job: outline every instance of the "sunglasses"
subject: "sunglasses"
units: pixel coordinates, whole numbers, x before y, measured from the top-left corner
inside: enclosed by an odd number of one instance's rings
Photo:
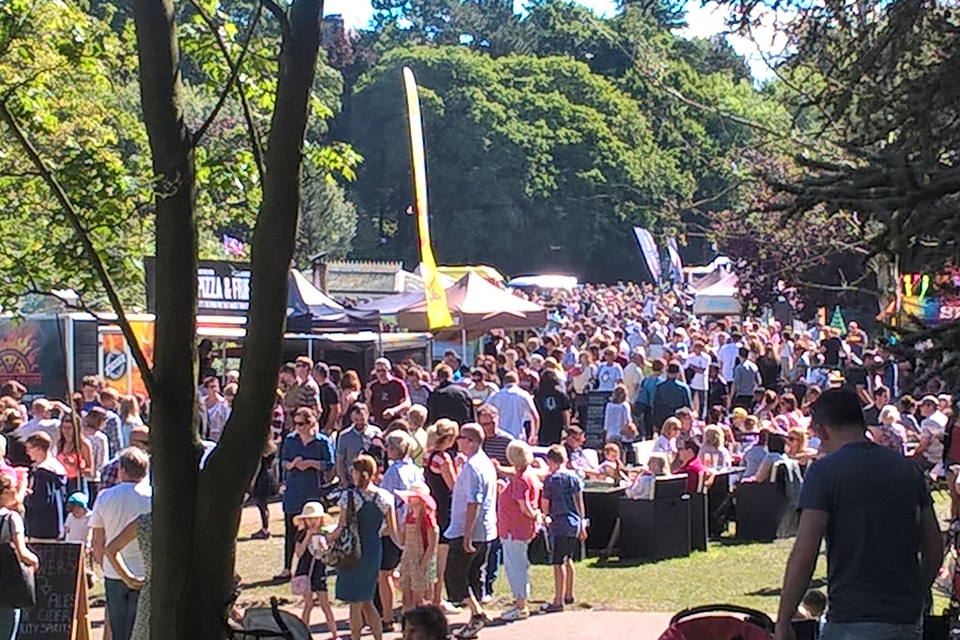
[[[303,426],[309,424],[305,421],[301,421],[303,420],[298,421],[296,420],[292,423],[296,426]]]

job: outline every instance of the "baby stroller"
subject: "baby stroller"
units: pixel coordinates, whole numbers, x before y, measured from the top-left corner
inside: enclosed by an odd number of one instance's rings
[[[277,598],[271,598],[271,606],[247,609],[243,617],[243,630],[230,629],[230,637],[234,640],[311,640],[312,636],[309,629],[300,618],[288,612],[279,610]]]
[[[766,614],[750,609],[733,605],[720,604],[697,607],[682,611],[673,617],[667,630],[660,636],[659,640],[771,640],[774,629],[774,623]]]

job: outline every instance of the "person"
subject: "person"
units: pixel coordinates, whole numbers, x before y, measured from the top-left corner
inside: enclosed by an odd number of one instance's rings
[[[701,486],[702,481],[706,472],[702,462],[699,457],[700,449],[699,445],[693,440],[686,440],[679,450],[678,455],[681,464],[676,471],[676,475],[687,475],[686,490],[690,494],[702,491]]]
[[[652,449],[652,453],[663,453],[672,466],[678,453],[677,444],[677,439],[681,431],[681,421],[677,418],[672,416],[665,421],[658,437]]]
[[[661,425],[654,424],[653,411],[653,404],[657,387],[665,378],[666,362],[661,358],[657,358],[652,361],[650,374],[644,378],[641,384],[637,399],[637,404],[642,416],[640,425],[641,433],[644,439],[650,439]]]
[[[715,469],[725,469],[732,466],[732,457],[730,451],[725,445],[725,438],[723,429],[718,424],[712,424],[705,427],[703,438],[703,445],[700,449],[699,456],[705,467]]]
[[[59,421],[52,418],[52,412],[56,409],[62,415],[67,415],[72,410],[63,403],[58,401],[51,401],[45,398],[37,398],[31,404],[31,418],[17,429],[17,433],[23,441],[35,432],[42,431],[48,434],[54,443],[59,437]]]
[[[350,610],[350,638],[360,638],[364,621],[368,625],[375,640],[382,640],[383,634],[381,619],[373,603],[378,584],[378,578],[382,557],[382,535],[396,536],[397,524],[392,497],[377,487],[373,482],[377,469],[377,462],[371,457],[362,453],[352,463],[350,471],[352,475],[351,488],[341,493],[339,523],[330,540],[335,539],[347,524],[349,502],[353,501],[353,511],[360,538],[360,561],[348,568],[338,569],[335,587],[337,600],[348,603]]]
[[[723,379],[727,381],[732,381],[734,376],[734,371],[740,357],[740,343],[741,337],[737,334],[731,333],[726,335],[724,343],[717,351],[717,359],[721,369],[720,374]]]
[[[435,605],[420,605],[404,612],[402,618],[402,640],[448,640],[450,633],[446,616],[441,608]]]
[[[278,448],[271,435],[268,431],[263,449],[261,453],[260,463],[250,491],[250,496],[257,508],[260,516],[261,526],[260,530],[251,535],[252,540],[264,540],[270,538],[269,525],[269,501],[279,493],[278,465],[277,467]]]
[[[338,385],[340,393],[340,411],[342,427],[346,429],[351,423],[350,411],[354,404],[361,400],[362,387],[357,372],[351,369],[344,372]]]
[[[653,500],[655,496],[655,490],[656,478],[669,475],[670,473],[670,463],[666,455],[659,453],[652,453],[648,459],[646,467],[634,479],[633,483],[626,489],[625,494],[628,498],[635,500]]]
[[[890,393],[887,387],[881,385],[873,389],[871,396],[871,403],[863,408],[864,416],[869,428],[880,424],[880,410],[890,402]]]
[[[607,442],[602,449],[604,460],[599,466],[599,470],[603,479],[618,485],[629,482],[625,466],[621,457],[621,450],[619,445],[615,442]]]
[[[323,362],[317,362],[313,369],[313,377],[319,389],[320,421],[320,432],[329,435],[340,430],[341,422],[341,416],[340,393],[337,387],[330,379],[330,366]]]
[[[879,413],[877,426],[872,426],[868,428],[874,441],[883,446],[906,453],[907,434],[901,422],[901,415],[898,409],[893,405],[888,404],[882,407]]]
[[[402,413],[412,405],[409,397],[406,385],[399,379],[393,376],[391,362],[386,358],[381,357],[374,361],[374,378],[367,387],[367,401],[373,423],[381,428],[387,426],[394,418],[401,417]]]
[[[550,447],[546,456],[549,473],[544,482],[541,500],[541,511],[551,519],[548,527],[550,555],[550,563],[554,569],[554,579],[555,593],[553,601],[543,605],[541,611],[548,613],[563,611],[565,606],[574,603],[574,566],[573,561],[580,543],[586,539],[585,509],[583,495],[583,484],[580,477],[566,468],[567,458],[565,448],[556,445]]]
[[[509,433],[499,428],[500,414],[496,406],[488,404],[480,406],[477,412],[480,425],[484,430],[483,450],[496,466],[508,466],[509,464],[506,454],[507,446],[516,439]]]
[[[733,375],[730,379],[731,389],[729,396],[730,408],[741,407],[749,411],[753,408],[753,400],[756,389],[761,385],[761,377],[756,362],[757,352],[742,346],[739,350],[740,362],[734,367]]]
[[[827,621],[820,637],[824,640],[920,640],[924,603],[941,564],[943,552],[941,533],[923,474],[899,454],[869,441],[865,435],[866,425],[857,393],[847,388],[826,390],[812,407],[812,427],[820,438],[825,456],[809,467],[799,497],[800,520],[797,535],[785,572],[775,631],[775,640],[790,640],[794,637],[790,622],[810,582],[819,556],[822,539],[826,538],[828,601]]]
[[[26,546],[25,529],[24,522],[18,510],[19,504],[13,479],[5,474],[0,474],[0,543],[12,547],[20,563],[34,569],[39,566],[39,558]],[[22,612],[20,608],[5,606],[0,606],[0,640],[16,640]]]
[[[755,477],[769,452],[767,448],[768,439],[773,430],[765,428],[756,433],[756,441],[749,445],[744,452],[741,459],[741,463],[744,467],[744,478]],[[751,429],[755,425],[755,421],[751,421]]]
[[[369,423],[369,411],[367,405],[361,402],[356,402],[348,411],[351,421],[348,427],[341,431],[337,436],[337,442],[335,458],[336,474],[342,484],[349,486],[352,481],[351,463],[362,453],[366,453],[372,456],[378,462],[378,466],[382,465],[384,461],[380,454],[386,452],[381,450],[382,438],[382,430],[378,427]]]
[[[486,369],[482,367],[475,367],[471,373],[471,382],[467,390],[472,401],[476,404],[483,404],[487,402],[491,396],[499,390],[499,387],[494,383],[488,380],[488,373]]]
[[[615,387],[610,400],[605,405],[604,421],[605,441],[615,443],[624,443],[628,446],[632,443],[635,435],[636,429],[632,421],[632,412],[630,404],[627,399],[627,388],[621,384]]]
[[[108,461],[101,471],[101,481],[100,490],[102,491],[113,486],[119,485],[119,472],[120,464],[119,451],[110,461]],[[138,448],[144,451],[149,451],[149,427],[143,425],[134,427],[131,431],[129,441],[129,446]]]
[[[497,538],[496,504],[497,496],[497,474],[493,464],[482,448],[485,433],[479,424],[469,423],[461,427],[457,440],[458,448],[465,460],[453,488],[451,508],[451,522],[444,534],[451,544],[445,573],[446,587],[449,599],[454,603],[467,603],[471,611],[470,622],[458,631],[457,637],[464,639],[476,638],[483,627],[490,621],[479,602],[483,595],[482,569],[486,561],[488,544]]]
[[[397,496],[397,492],[409,490],[414,484],[424,483],[422,470],[412,462],[411,455],[415,446],[415,441],[406,431],[398,430],[387,434],[385,441],[387,458],[390,462],[380,482],[380,490],[389,494],[392,500]],[[402,561],[402,549],[396,545],[390,537],[384,536],[382,540],[383,550],[379,578],[379,595],[383,610],[383,631],[393,631],[395,623],[393,618],[394,584],[393,574]],[[402,503],[397,510],[397,522],[406,522],[407,508]]]
[[[282,505],[285,523],[284,542],[284,563],[282,572],[273,579],[283,581],[290,580],[297,530],[294,518],[302,512],[303,505],[311,501],[320,501],[320,487],[323,482],[323,473],[333,466],[333,452],[328,436],[318,432],[318,419],[314,409],[307,407],[299,407],[293,417],[294,431],[285,437],[282,444],[280,459],[285,471]]]
[[[585,349],[579,352],[577,365],[570,370],[570,382],[574,397],[574,407],[578,418],[582,420],[588,403],[589,393],[594,387],[596,382],[597,366],[593,363],[591,351]]]
[[[427,383],[429,376],[418,366],[410,366],[405,373],[405,380],[411,404],[427,405],[430,395],[434,389]]]
[[[910,454],[913,460],[925,471],[930,471],[936,468],[942,461],[944,448],[943,444],[948,418],[939,408],[939,404],[936,396],[928,395],[922,398],[920,404],[920,412],[923,419],[920,424],[920,441],[918,445]]]
[[[75,434],[76,430],[71,416],[67,416],[60,420],[60,435],[57,442],[56,451],[56,458],[63,466],[67,473],[68,491],[71,493],[82,490],[85,478],[92,473],[93,461],[92,447],[88,439],[84,436]]]
[[[760,483],[770,481],[775,465],[787,459],[786,452],[786,439],[783,434],[775,432],[771,432],[767,434],[766,445],[767,453],[756,472],[753,476],[744,475],[743,481],[751,481]]]
[[[311,617],[314,601],[318,603],[325,617],[327,628],[331,635],[332,640],[338,640],[337,622],[332,609],[328,594],[326,566],[321,559],[321,554],[329,547],[323,531],[326,515],[322,505],[318,502],[311,501],[304,504],[302,512],[293,519],[299,530],[295,551],[297,560],[295,576],[306,576],[309,584],[309,590],[303,594],[304,601],[301,618],[308,628],[311,626]]]
[[[110,458],[109,440],[103,430],[106,424],[107,418],[106,411],[101,407],[93,407],[83,419],[83,435],[89,443],[91,454],[91,463],[89,470],[87,483],[91,504],[95,504],[97,494],[100,486],[102,469]]]
[[[551,369],[545,369],[542,374],[540,384],[534,397],[535,405],[540,416],[540,424],[538,439],[540,446],[547,446],[560,443],[563,431],[570,425],[571,417],[571,402],[555,371]]]
[[[101,407],[105,412],[106,419],[101,429],[106,436],[109,447],[109,451],[115,454],[125,447],[122,434],[123,422],[119,413],[121,409],[121,396],[118,391],[110,387],[104,387],[100,392],[99,398]]]
[[[616,361],[618,354],[618,347],[610,346],[604,349],[603,356],[604,361],[599,365],[597,371],[597,384],[596,389],[599,391],[612,392],[618,383],[622,383],[624,376],[624,370],[620,363]]]
[[[446,563],[449,552],[449,541],[444,534],[450,523],[450,512],[453,488],[457,477],[457,470],[450,453],[456,442],[459,426],[451,420],[440,420],[429,428],[427,442],[427,453],[424,458],[424,479],[437,505],[437,517],[439,533],[437,559],[437,579],[434,586],[433,600],[446,610],[452,609],[452,605],[443,598],[444,578]]]
[[[822,623],[824,614],[827,607],[827,599],[825,594],[821,591],[817,589],[809,589],[804,596],[797,610],[796,617],[800,619],[809,620],[816,620]]]
[[[475,421],[475,411],[472,399],[466,389],[453,383],[453,372],[450,367],[445,364],[437,365],[436,372],[438,383],[437,388],[430,394],[427,404],[429,419],[433,421],[443,418],[449,418],[460,424]]]
[[[817,456],[817,450],[809,447],[809,437],[807,429],[800,427],[795,427],[790,429],[786,439],[786,446],[785,453],[788,458],[797,462],[801,469],[805,469]]]
[[[406,506],[406,515],[402,518],[403,526],[398,529],[400,542],[403,546],[400,568],[401,575],[400,584],[404,611],[425,603],[429,598],[436,569],[438,540],[439,536],[436,515],[436,503],[430,493],[429,487],[424,482],[415,482],[406,490],[399,490],[395,494]]]
[[[100,406],[99,393],[103,385],[99,377],[95,375],[85,375],[81,381],[81,409],[84,414],[95,406]]]
[[[90,523],[94,559],[102,565],[104,578],[107,614],[109,618],[113,640],[130,640],[137,612],[137,604],[140,593],[138,586],[126,583],[114,561],[106,553],[107,544],[114,541],[126,527],[151,510],[152,490],[148,479],[149,459],[144,451],[132,447],[121,451],[120,484],[102,492],[91,514]],[[143,576],[145,572],[143,558],[137,539],[132,540],[116,551],[134,576]]]
[[[497,526],[502,548],[504,567],[514,601],[513,607],[502,614],[501,619],[508,622],[529,618],[527,601],[530,596],[530,588],[528,548],[536,533],[542,514],[539,508],[540,503],[541,481],[533,465],[533,453],[528,444],[516,439],[507,448],[506,456],[514,471],[499,496],[497,502]]]
[[[581,473],[586,476],[595,477],[600,475],[599,469],[594,466],[584,452],[584,448],[586,441],[586,435],[582,429],[576,425],[571,425],[566,431],[566,435],[563,446],[567,454],[567,467],[574,472]]]
[[[229,405],[221,392],[219,379],[214,376],[209,376],[204,379],[203,384],[205,394],[202,399],[203,410],[201,414],[201,433],[203,438],[218,443],[231,412]]]
[[[700,341],[695,341],[692,346],[693,351],[684,362],[684,368],[689,378],[689,384],[693,397],[692,409],[701,419],[705,418],[709,405],[707,400],[708,382],[707,372],[710,365],[710,358],[704,353],[705,345]]]
[[[26,535],[32,540],[55,541],[62,537],[62,524],[64,520],[63,507],[67,484],[67,471],[59,461],[50,454],[52,444],[49,436],[43,432],[36,432],[25,440],[25,448],[28,455],[33,462],[28,482],[28,491],[24,499]]]
[[[500,418],[500,428],[513,438],[525,440],[532,444],[537,444],[540,424],[540,417],[532,396],[519,386],[516,372],[510,371],[504,375],[504,386],[496,393],[491,396],[488,405],[494,406],[498,410]]]
[[[683,407],[691,407],[693,403],[690,388],[681,379],[682,370],[679,362],[674,361],[669,363],[666,368],[666,379],[657,385],[653,400],[653,419],[655,428],[660,427],[668,417],[673,416],[677,410]]]
[[[90,539],[89,523],[91,512],[88,507],[88,496],[83,493],[77,492],[70,495],[66,504],[67,515],[64,526],[64,541],[81,543],[85,549],[89,547]]]
[[[120,416],[121,421],[120,438],[120,448],[124,448],[131,445],[131,434],[134,428],[144,424],[141,417],[140,404],[136,396],[132,395],[127,395],[122,397],[120,404]]]

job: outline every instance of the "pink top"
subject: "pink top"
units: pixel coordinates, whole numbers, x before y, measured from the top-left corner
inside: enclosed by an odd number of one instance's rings
[[[519,500],[525,501],[531,510],[537,510],[540,501],[541,483],[532,468],[528,467],[523,473],[512,478],[507,486],[498,498],[498,504],[497,517],[499,538],[504,539],[508,538],[519,541],[528,541],[533,539],[536,531],[536,521],[530,518],[521,511]]]

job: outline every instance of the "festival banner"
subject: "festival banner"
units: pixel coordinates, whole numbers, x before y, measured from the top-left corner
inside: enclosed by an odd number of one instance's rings
[[[68,398],[63,328],[57,318],[17,320],[11,319],[0,320],[0,385],[15,380],[26,386],[30,397],[39,396],[64,399]]]
[[[102,366],[104,383],[122,394],[139,394],[147,396],[147,390],[140,370],[118,326],[108,326],[101,329]],[[129,323],[148,362],[152,366],[154,350],[154,321],[130,321]]]
[[[420,271],[423,278],[427,311],[428,325],[432,330],[450,326],[454,324],[447,305],[445,291],[440,280],[429,236],[427,185],[425,159],[423,127],[418,90],[413,71],[404,66],[403,73],[408,115],[414,183],[414,191],[421,263]]]
[[[683,282],[682,269],[682,260],[679,251],[678,244],[676,238],[669,238],[667,247],[669,270],[669,280],[675,284]]]
[[[649,231],[640,227],[634,227],[634,232],[646,264],[653,280],[654,284],[659,284],[661,276],[661,267],[659,257],[659,251],[652,235]]]

